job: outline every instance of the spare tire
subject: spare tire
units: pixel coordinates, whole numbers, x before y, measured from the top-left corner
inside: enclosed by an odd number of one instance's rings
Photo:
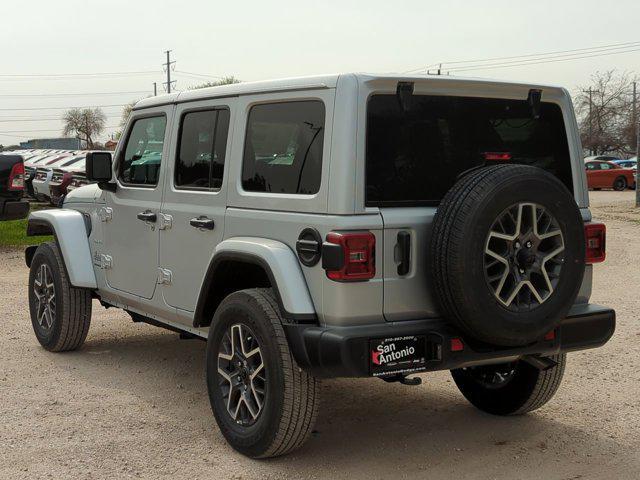
[[[428,257],[434,290],[443,315],[468,336],[479,341],[500,346],[521,346],[540,340],[564,318],[575,301],[583,279],[585,258],[584,226],[577,204],[565,185],[551,174],[537,167],[521,165],[498,165],[471,171],[460,179],[444,197],[435,215]]]

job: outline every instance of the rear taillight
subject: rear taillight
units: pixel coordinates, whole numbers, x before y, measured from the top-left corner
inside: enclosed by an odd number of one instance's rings
[[[344,282],[369,280],[375,276],[375,236],[370,232],[350,232],[340,233],[332,232],[327,235],[326,239],[328,244],[338,246],[334,250],[331,262],[325,260],[323,251],[323,266],[325,267],[327,276],[331,280]]]
[[[601,223],[586,223],[584,227],[586,247],[585,263],[590,264],[599,263],[604,261],[606,257],[606,226]]]
[[[14,191],[20,190],[24,190],[24,179],[25,173],[24,164],[21,162],[14,164],[10,173],[9,178],[8,189]]]

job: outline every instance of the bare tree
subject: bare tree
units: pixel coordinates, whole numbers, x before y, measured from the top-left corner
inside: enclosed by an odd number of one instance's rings
[[[232,84],[240,83],[242,81],[231,75],[224,77],[219,80],[213,82],[211,81],[189,87],[189,89],[197,89],[218,86]]]
[[[594,73],[589,85],[581,87],[575,99],[576,110],[578,114],[580,131],[583,147],[595,155],[611,153],[625,155],[632,153],[635,149],[634,131],[632,113],[632,86],[635,78],[627,73],[618,74],[614,70]]]
[[[106,118],[104,113],[100,108],[90,109],[81,109],[75,108],[66,111],[63,116],[64,127],[63,132],[64,135],[73,135],[80,139],[85,141],[88,149],[94,149],[96,144],[95,139],[101,134],[105,127]]]

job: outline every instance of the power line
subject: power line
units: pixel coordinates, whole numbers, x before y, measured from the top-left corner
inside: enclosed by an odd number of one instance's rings
[[[640,51],[640,48],[623,51],[619,51],[589,55],[575,56],[567,58],[552,59],[536,61],[525,61],[517,63],[492,64],[480,66],[475,66],[467,68],[460,68],[446,69],[451,72],[459,72],[479,70],[494,69],[522,66],[543,64],[550,63],[555,63],[590,58],[608,56],[636,52]]]
[[[144,75],[153,74],[158,74],[158,71],[152,70],[147,70],[143,71],[135,71],[113,72],[102,72],[80,73],[57,73],[35,74],[0,74],[0,78],[31,78],[54,77],[58,78],[75,77],[92,77],[101,76],[105,77],[118,76]]]
[[[62,130],[58,128],[59,129],[44,129],[22,130],[5,130],[1,132],[0,133],[4,134],[23,133],[27,133],[34,132],[32,133],[43,132],[58,132]],[[116,128],[120,128],[119,124],[113,126],[105,126],[104,129]]]
[[[46,110],[61,110],[74,109],[97,108],[118,107],[122,107],[128,104],[109,104],[107,105],[100,105],[78,106],[74,106],[52,107],[41,107],[19,108],[0,108],[0,111],[23,111]]]
[[[628,53],[625,49],[640,47],[640,41],[613,44],[575,49],[554,51],[543,53],[537,53],[511,56],[495,57],[473,60],[456,61],[436,63],[403,72],[408,73],[423,71],[435,66],[444,65],[444,70],[453,71],[465,71],[472,68],[480,69],[489,66],[498,66],[514,64],[515,67],[525,63],[538,64],[533,62],[544,63],[551,59],[566,57],[572,57],[565,60],[570,60],[582,58],[590,58],[590,56],[602,56],[600,54],[604,52],[613,52],[610,54],[623,53]],[[453,65],[470,64],[479,64],[466,67],[459,67],[447,68],[448,65]],[[499,60],[512,60],[512,61],[493,63],[495,64],[486,64],[486,62],[494,62]],[[594,55],[585,56],[588,54],[598,54]]]
[[[181,74],[183,75],[190,76],[198,78],[203,78],[222,79],[225,77],[211,75],[207,74],[202,74],[190,72],[175,70],[175,73]]]
[[[63,93],[41,94],[0,94],[0,97],[58,97],[81,96],[87,96],[118,95],[122,95],[145,94],[149,91],[144,90],[142,91],[131,91],[109,92],[94,92],[72,93]]]
[[[8,119],[4,117],[0,117],[0,123],[12,123],[31,122],[50,121],[63,120],[61,116],[59,117],[53,117],[31,118],[12,118]],[[122,116],[119,114],[112,115],[105,115],[106,118],[119,118]]]
[[[445,65],[487,62],[487,61],[508,60],[521,58],[545,56],[549,55],[564,54],[583,52],[591,50],[611,49],[618,48],[625,48],[629,47],[640,46],[640,41],[636,41],[634,42],[630,42],[606,45],[595,47],[591,47],[567,50],[555,51],[543,53],[519,55],[503,57],[496,57],[477,60],[471,60],[448,62],[444,62]]]

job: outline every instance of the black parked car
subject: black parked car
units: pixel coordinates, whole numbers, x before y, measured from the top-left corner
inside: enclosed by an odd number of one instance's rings
[[[25,173],[23,159],[20,155],[4,155],[0,154],[0,220],[13,220],[25,218],[29,211],[29,203],[23,199],[24,189],[24,181]]]

